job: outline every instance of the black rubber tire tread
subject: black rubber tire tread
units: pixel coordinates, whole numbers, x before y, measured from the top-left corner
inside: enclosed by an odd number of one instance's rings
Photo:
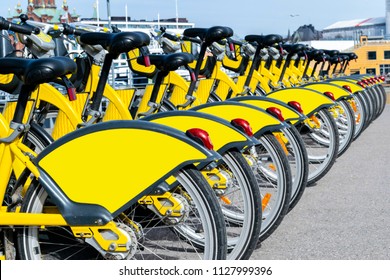
[[[294,141],[295,141],[298,148],[299,158],[301,162],[303,169],[301,173],[301,178],[299,178],[300,182],[300,186],[296,192],[291,194],[290,204],[289,207],[288,211],[291,211],[297,204],[301,198],[307,186],[309,167],[307,152],[306,148],[301,136],[295,126],[292,126],[288,129],[294,139],[290,139]]]
[[[316,176],[312,178],[310,178],[310,173],[307,185],[309,186],[314,184],[319,180],[325,176],[329,171],[336,161],[339,143],[339,137],[338,132],[335,121],[334,119],[326,108],[323,108],[318,111],[318,113],[321,113],[323,118],[326,118],[330,125],[330,129],[333,133],[336,140],[338,140],[333,143],[332,142],[333,147],[332,152],[333,150],[333,154],[330,155],[330,159],[328,162],[327,166]],[[300,129],[297,130],[300,131]]]
[[[278,158],[277,159],[280,163],[282,167],[282,173],[285,178],[284,179],[286,183],[284,195],[278,216],[276,218],[270,225],[267,229],[262,228],[259,239],[260,243],[269,237],[279,226],[288,212],[290,203],[291,195],[291,183],[292,185],[291,171],[289,165],[288,160],[283,150],[278,141],[274,135],[269,133],[266,133],[260,137],[261,141],[267,142],[267,144],[272,146]]]
[[[339,157],[345,153],[348,149],[353,141],[354,134],[355,128],[355,119],[353,110],[350,104],[345,100],[338,101],[343,104],[346,115],[347,113],[347,117],[350,121],[349,122],[349,129],[353,131],[352,132],[349,137],[349,138],[345,140],[347,141],[346,145],[344,145],[342,149],[339,148],[338,154],[338,158]]]
[[[355,132],[353,137],[353,141],[357,139],[361,134],[364,131],[367,120],[367,108],[362,96],[361,95],[360,93],[356,93],[353,97],[355,101],[359,103],[361,112],[363,115],[360,120],[362,122],[361,127],[358,131],[355,126]]]
[[[256,247],[261,229],[261,223],[262,219],[261,210],[261,198],[260,191],[258,187],[256,178],[250,166],[244,157],[240,152],[231,149],[228,153],[230,154],[230,158],[235,161],[237,165],[240,169],[247,182],[248,188],[248,195],[250,196],[251,206],[251,212],[254,213],[251,224],[251,236],[248,237],[247,241],[246,246],[242,248],[242,251],[237,259],[244,260],[249,259]]]

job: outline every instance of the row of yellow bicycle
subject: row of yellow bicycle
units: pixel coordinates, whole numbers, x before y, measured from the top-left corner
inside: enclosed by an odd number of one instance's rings
[[[324,177],[336,160],[360,134],[384,109],[386,98],[380,78],[368,76],[344,76],[343,72],[355,55],[309,49],[303,45],[285,45],[279,35],[249,35],[240,40],[232,39],[233,31],[230,27],[189,28],[180,36],[161,29],[154,39],[159,41],[164,54],[149,54],[150,35],[140,32],[124,32],[88,26],[55,25],[30,21],[22,14],[20,23],[12,23],[0,18],[0,30],[14,31],[25,46],[22,58],[3,35],[1,42],[0,89],[16,97],[7,103],[0,117],[0,192],[3,196],[0,214],[1,252],[3,259],[248,259],[261,242],[273,233],[301,198],[307,185],[312,184]],[[120,55],[125,55],[132,73],[147,77],[151,82],[145,86],[116,90],[107,83],[113,63]],[[74,56],[65,49],[64,40],[75,42],[83,51]],[[49,134],[45,127],[51,113],[55,115],[55,123]]]

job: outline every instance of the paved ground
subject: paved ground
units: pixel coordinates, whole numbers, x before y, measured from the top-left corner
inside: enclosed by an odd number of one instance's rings
[[[337,260],[360,259],[369,260],[390,259],[390,137],[390,103],[383,114],[365,130],[359,138],[353,142],[348,151],[339,158],[329,173],[314,186],[307,188],[302,198],[298,204],[285,218],[280,226],[253,254],[251,259],[312,260]]]

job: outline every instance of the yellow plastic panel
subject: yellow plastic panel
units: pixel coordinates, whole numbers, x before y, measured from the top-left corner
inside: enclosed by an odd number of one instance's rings
[[[165,134],[141,129],[111,129],[88,134],[65,143],[44,157],[39,164],[54,180],[71,200],[81,203],[96,203],[101,205],[113,213],[130,200],[182,163],[190,159],[204,159],[205,155],[195,148],[177,139]]]
[[[283,116],[285,120],[291,119],[295,119],[301,117],[297,113],[287,107],[272,102],[267,100],[261,100],[251,99],[249,100],[240,100],[239,102],[252,105],[260,108],[265,110],[270,107],[275,107],[281,110]]]
[[[356,82],[352,81],[344,80],[332,80],[334,81],[330,81],[330,83],[335,84],[341,86],[348,85],[351,89],[353,94],[354,93],[355,93],[363,90],[361,86],[357,85]]]
[[[335,100],[337,100],[340,98],[350,97],[351,94],[340,86],[332,83],[314,83],[304,86],[304,87],[319,91],[320,93],[329,92],[333,93]]]
[[[309,89],[301,88],[288,88],[290,89],[285,89],[272,92],[268,96],[275,99],[279,100],[287,104],[288,102],[292,101],[296,101],[300,103],[304,114],[309,115],[316,111],[317,109],[327,105],[334,105],[335,103],[327,97],[320,93]]]
[[[210,136],[214,147],[214,150],[218,150],[222,147],[228,142],[235,142],[246,141],[246,137],[234,130],[225,125],[212,120],[207,119],[195,116],[184,116],[177,115],[173,116],[166,116],[156,119],[150,120],[153,122],[166,125],[175,128],[184,132],[191,128],[200,128],[206,130]]]
[[[213,105],[203,108],[196,110],[200,112],[207,113],[220,117],[230,122],[232,120],[237,118],[241,118],[247,120],[252,128],[253,132],[254,133],[267,126],[280,124],[280,122],[273,117],[268,114],[254,108],[242,106],[238,103],[225,104],[214,103],[210,105]]]

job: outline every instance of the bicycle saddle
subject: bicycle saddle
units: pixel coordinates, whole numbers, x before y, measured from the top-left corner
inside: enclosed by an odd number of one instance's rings
[[[332,64],[336,63],[341,62],[341,60],[340,56],[333,56],[329,58],[328,62]]]
[[[222,26],[213,26],[215,27],[207,28],[189,28],[184,30],[183,35],[189,37],[198,37],[208,45],[209,45],[220,40],[225,39],[232,36],[233,35],[233,31],[231,28]]]
[[[318,57],[322,56],[324,52],[322,51],[324,50],[314,49],[312,50],[311,50],[307,52],[306,53],[308,57],[309,60],[313,60],[314,59],[317,57]]]
[[[349,56],[344,54],[340,54],[339,57],[341,62],[345,61],[349,61],[350,60]]]
[[[18,58],[13,57],[11,58],[0,58],[0,74],[15,74],[24,84],[29,85],[36,85],[53,81],[57,78],[64,75],[69,74],[76,72],[76,63],[72,59],[65,57],[57,57],[36,59],[32,59]]]
[[[303,44],[283,44],[282,46],[284,50],[286,50],[289,54],[293,55],[305,50],[306,48],[307,47]]]
[[[156,68],[162,71],[173,71],[177,69],[181,66],[183,66],[194,61],[194,57],[192,54],[188,53],[172,53],[174,54],[162,55],[149,55],[150,64],[155,65]],[[144,61],[143,57],[138,57],[137,60],[138,63],[144,65]]]
[[[339,53],[342,55],[348,56],[348,60],[357,59],[358,57],[355,53],[351,52],[349,53]]]
[[[333,57],[333,56],[337,56],[340,52],[337,50],[324,50],[324,54],[325,53],[330,56]]]
[[[114,55],[118,55],[121,53],[125,53],[131,50],[145,46],[149,45],[150,41],[150,37],[146,33],[142,32],[129,32],[111,33],[91,32],[81,34],[80,41],[85,44],[92,45],[100,45],[106,50],[110,53]]]
[[[274,34],[270,34],[268,35],[249,35],[245,36],[245,40],[249,42],[254,42],[258,43],[261,48],[268,47],[272,46],[278,43],[282,42],[283,39],[282,36]]]

